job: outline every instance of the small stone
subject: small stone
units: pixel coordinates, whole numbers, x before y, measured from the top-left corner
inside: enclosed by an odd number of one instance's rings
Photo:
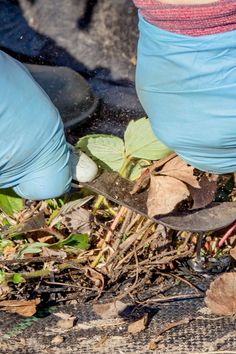
[[[57,322],[57,327],[61,328],[62,329],[69,329],[73,327],[75,322],[74,319],[62,319]]]
[[[51,341],[51,343],[55,345],[59,345],[64,342],[64,338],[62,336],[58,335],[54,337]]]

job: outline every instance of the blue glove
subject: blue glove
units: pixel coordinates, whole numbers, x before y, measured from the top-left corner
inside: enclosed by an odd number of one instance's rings
[[[25,198],[38,200],[60,196],[70,188],[71,180],[71,169],[69,160],[70,154],[65,138],[63,128],[63,124],[57,111],[46,94],[34,80],[26,68],[21,64],[3,52],[0,51],[0,137],[0,188],[13,187],[16,193]]]
[[[138,58],[136,76],[136,86],[140,101],[150,119],[154,131],[158,138],[178,154],[187,162],[200,170],[217,173],[227,173],[236,171],[236,31],[227,32],[220,34],[196,37],[181,35],[162,30],[146,21],[140,16],[139,28],[140,34],[138,49]]]

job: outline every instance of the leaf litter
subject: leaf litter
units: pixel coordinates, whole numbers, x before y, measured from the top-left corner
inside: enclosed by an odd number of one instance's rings
[[[159,281],[159,287],[155,295],[163,297],[162,291],[172,272],[178,272],[178,263],[195,256],[197,240],[196,233],[182,231],[177,232],[156,223],[128,209],[109,202],[103,197],[96,197],[84,187],[60,198],[41,202],[15,201],[11,204],[5,197],[0,201],[0,208],[4,211],[0,216],[1,235],[0,240],[0,284],[2,291],[3,300],[11,301],[17,297],[22,302],[32,291],[41,298],[41,302],[48,301],[48,294],[50,299],[67,302],[74,299],[95,298],[110,290],[118,297],[116,302],[128,296],[134,299],[147,284],[151,285]],[[77,146],[89,154],[103,167],[116,171],[125,178],[136,178],[136,185],[130,193],[138,193],[146,188],[149,194],[148,201],[149,215],[167,214],[181,208],[187,210],[203,208],[214,200],[216,194],[223,191],[232,176],[220,177],[201,173],[184,162],[154,137],[147,119],[143,118],[135,122],[131,122],[127,129],[124,140],[116,137],[96,134],[81,138]],[[201,252],[210,257],[218,257],[228,252],[227,247],[219,252],[217,246],[219,234],[208,233]],[[234,194],[233,186],[226,195],[233,200]],[[101,310],[104,314],[117,311],[111,306],[110,310]],[[180,281],[173,277],[172,286]],[[15,306],[1,306],[6,310]],[[35,312],[36,306],[31,308],[31,313]],[[125,278],[127,282],[124,290],[123,283]],[[98,142],[102,143],[98,149]]]

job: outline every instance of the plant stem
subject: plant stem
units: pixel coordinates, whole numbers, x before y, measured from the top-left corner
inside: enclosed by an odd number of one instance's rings
[[[116,217],[117,213],[110,205],[107,200],[107,199],[104,198],[103,203],[104,205],[107,209],[109,213],[115,217]]]
[[[230,228],[224,235],[221,239],[218,245],[218,248],[221,248],[230,235],[232,234],[236,227],[236,222],[234,222],[234,223]]]
[[[127,156],[125,159],[123,164],[120,170],[119,169],[119,173],[122,177],[127,178],[127,169],[132,159],[132,156]]]
[[[51,227],[45,227],[41,229],[42,231],[47,232],[52,235],[59,240],[63,240],[65,238],[63,234],[62,234],[57,230]]]
[[[109,243],[113,232],[118,224],[120,220],[120,219],[127,210],[128,209],[123,206],[122,206],[114,219],[109,231],[108,232],[104,240],[103,240],[101,249],[99,253],[93,262],[92,261],[91,267],[94,268],[96,267],[100,260],[104,252],[104,250],[107,242],[108,243]]]
[[[103,202],[104,204],[105,197],[101,195],[99,195],[96,200],[93,207],[93,212],[95,213],[100,207]]]

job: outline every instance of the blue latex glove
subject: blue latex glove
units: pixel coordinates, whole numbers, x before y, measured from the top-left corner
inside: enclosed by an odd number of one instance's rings
[[[13,187],[17,194],[28,199],[45,199],[60,196],[70,188],[71,180],[71,169],[69,161],[70,152],[64,136],[63,125],[58,112],[46,94],[34,80],[30,74],[24,66],[3,52],[0,51],[0,152],[0,188]]]
[[[218,173],[236,172],[236,31],[233,31],[215,35],[193,37],[171,33],[160,29],[146,21],[140,16],[140,36],[138,48],[138,58],[136,76],[136,87],[141,102],[150,120],[156,136],[189,163],[200,170]]]

